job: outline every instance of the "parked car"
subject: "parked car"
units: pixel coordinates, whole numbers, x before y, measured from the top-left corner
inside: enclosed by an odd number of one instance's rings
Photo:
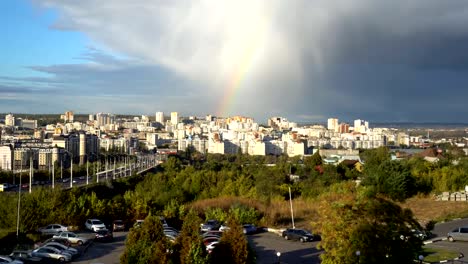
[[[39,228],[37,231],[43,235],[53,235],[63,231],[68,231],[68,227],[58,224],[50,224],[50,225],[43,227]]]
[[[71,261],[71,255],[60,251],[60,250],[50,247],[41,247],[32,251],[32,255],[37,257],[53,259],[58,260],[61,262],[66,262]]]
[[[14,260],[8,256],[0,256],[0,263],[18,264],[23,264],[23,262],[19,260]]]
[[[89,230],[96,232],[96,231],[106,229],[106,228],[105,224],[101,221],[97,219],[87,219],[85,223],[85,227]]]
[[[224,224],[220,226],[219,231],[224,232],[230,229],[228,225],[227,227],[227,224]]]
[[[42,263],[42,258],[32,256],[31,252],[27,251],[22,251],[16,250],[18,251],[14,251],[9,255],[11,259],[22,261],[25,264],[29,264]]]
[[[251,224],[244,224],[243,227],[243,233],[246,234],[253,234],[257,232],[257,228],[253,225]]]
[[[61,238],[54,237],[50,238],[44,241],[42,244],[45,244],[51,242],[56,242],[68,247],[72,246],[71,245],[70,241],[68,239],[64,238]]]
[[[103,230],[98,230],[95,235],[95,241],[97,241],[108,242],[113,240],[113,233],[109,230],[105,229]]]
[[[64,251],[66,252],[64,253],[69,253],[72,257],[76,257],[78,254],[79,253],[77,249],[70,247],[64,246],[64,245],[57,242],[49,242],[43,245],[43,246],[56,248],[57,249],[63,252]]]
[[[415,229],[412,229],[411,231],[414,236],[422,240],[426,240],[428,238],[428,234],[427,232]]]
[[[135,228],[137,228],[141,227],[144,222],[144,220],[136,220],[135,224],[134,225]]]
[[[67,239],[70,243],[75,244],[81,245],[86,243],[87,241],[87,239],[83,237],[81,237],[76,234],[72,232],[66,231],[62,232],[59,233],[59,234],[52,236],[55,238],[60,238]]]
[[[11,184],[7,183],[4,183],[0,184],[0,192],[2,191],[6,191],[13,187]]]
[[[125,225],[123,221],[121,220],[114,220],[112,225],[112,229],[114,232],[119,231],[124,231],[125,229]]]
[[[209,220],[205,223],[201,224],[201,231],[205,231],[219,230],[220,226],[220,223],[216,220]]]
[[[453,230],[447,234],[447,239],[451,242],[458,240],[463,241],[468,241],[468,226],[464,227],[458,227]]]
[[[302,242],[311,241],[315,240],[314,239],[314,237],[312,233],[308,231],[301,229],[286,229],[286,230],[282,232],[282,237],[283,237],[287,240],[298,240]]]
[[[207,245],[206,246],[206,250],[210,255],[211,253],[219,242],[217,241],[213,241],[215,242],[212,242]]]

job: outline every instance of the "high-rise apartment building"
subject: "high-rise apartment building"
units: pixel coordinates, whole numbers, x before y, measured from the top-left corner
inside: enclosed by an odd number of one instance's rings
[[[115,120],[115,116],[109,113],[97,113],[96,116],[96,121],[95,125],[98,126],[103,126],[107,125],[114,124]]]
[[[74,115],[73,111],[68,111],[63,114],[65,115],[61,115],[61,119],[63,119],[66,124],[68,122],[73,123],[74,121]]]
[[[155,121],[159,123],[164,124],[165,120],[164,119],[164,113],[162,112],[156,112],[155,117]]]
[[[179,120],[178,112],[171,112],[171,124],[173,125],[177,125]]]
[[[13,164],[13,151],[11,147],[12,146],[0,146],[0,169],[3,170],[8,170],[6,171],[12,170]]]
[[[369,128],[369,122],[366,122],[368,121],[357,119],[359,120],[354,120],[354,130],[355,132],[366,133]]]
[[[8,126],[15,126],[15,119],[13,115],[11,114],[7,114],[5,117],[5,125]]]
[[[329,130],[338,131],[339,120],[336,118],[329,118],[327,124],[327,129]]]

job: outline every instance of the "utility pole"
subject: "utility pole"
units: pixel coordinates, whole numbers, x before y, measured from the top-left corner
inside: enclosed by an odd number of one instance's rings
[[[86,185],[90,184],[89,183],[89,178],[88,180],[89,176],[89,163],[87,158],[86,164],[87,168],[86,166],[86,174],[87,172],[86,177]]]
[[[32,191],[32,186],[33,170],[33,163],[32,154],[30,157],[30,174],[29,189],[29,193],[33,192]]]
[[[54,190],[55,184],[55,162],[53,162],[52,165],[52,187]]]
[[[22,188],[21,183],[21,179],[23,166],[23,162],[21,159],[21,164],[19,184],[18,197],[17,214],[17,228],[16,232],[17,240],[18,240],[19,235],[19,231],[20,213],[20,208],[21,202],[20,204],[21,196],[21,190]]]

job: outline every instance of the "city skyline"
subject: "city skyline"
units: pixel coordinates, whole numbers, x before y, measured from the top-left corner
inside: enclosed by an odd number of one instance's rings
[[[323,122],[334,116],[344,120],[364,119],[372,121],[399,122],[468,122],[467,90],[463,89],[468,83],[468,57],[465,52],[468,42],[468,15],[468,3],[463,1],[416,0],[409,3],[401,0],[390,3],[379,3],[368,0],[357,0],[339,4],[322,1],[156,1],[149,3],[119,0],[97,6],[94,1],[67,2],[52,0],[0,2],[2,26],[0,32],[6,39],[0,46],[0,53],[4,59],[0,67],[0,112],[27,113],[61,113],[71,108],[77,113],[109,112],[134,114],[177,111],[183,114],[202,116],[209,114],[221,116],[244,115],[263,121],[272,116],[283,116],[298,122]]]

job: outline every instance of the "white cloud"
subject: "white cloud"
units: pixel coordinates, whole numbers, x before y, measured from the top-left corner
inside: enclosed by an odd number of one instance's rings
[[[162,66],[193,83],[191,94],[203,93],[213,112],[220,108],[216,101],[231,101],[230,114],[248,110],[253,115],[264,115],[269,112],[286,111],[304,113],[304,106],[298,112],[297,105],[313,100],[313,110],[317,111],[338,96],[342,96],[342,89],[353,92],[357,95],[375,87],[331,87],[322,83],[334,83],[322,78],[339,78],[328,74],[335,64],[360,62],[369,63],[414,64],[443,65],[448,66],[458,56],[437,52],[444,49],[436,45],[441,33],[456,36],[465,31],[468,20],[468,6],[465,1],[415,0],[378,1],[372,0],[337,1],[321,0],[120,0],[105,1],[85,0],[74,1],[52,0],[35,0],[42,7],[58,9],[60,17],[53,27],[59,29],[81,31],[97,43],[144,64]],[[233,84],[238,86],[236,93],[237,99],[222,99]],[[194,103],[200,103],[198,96]]]

